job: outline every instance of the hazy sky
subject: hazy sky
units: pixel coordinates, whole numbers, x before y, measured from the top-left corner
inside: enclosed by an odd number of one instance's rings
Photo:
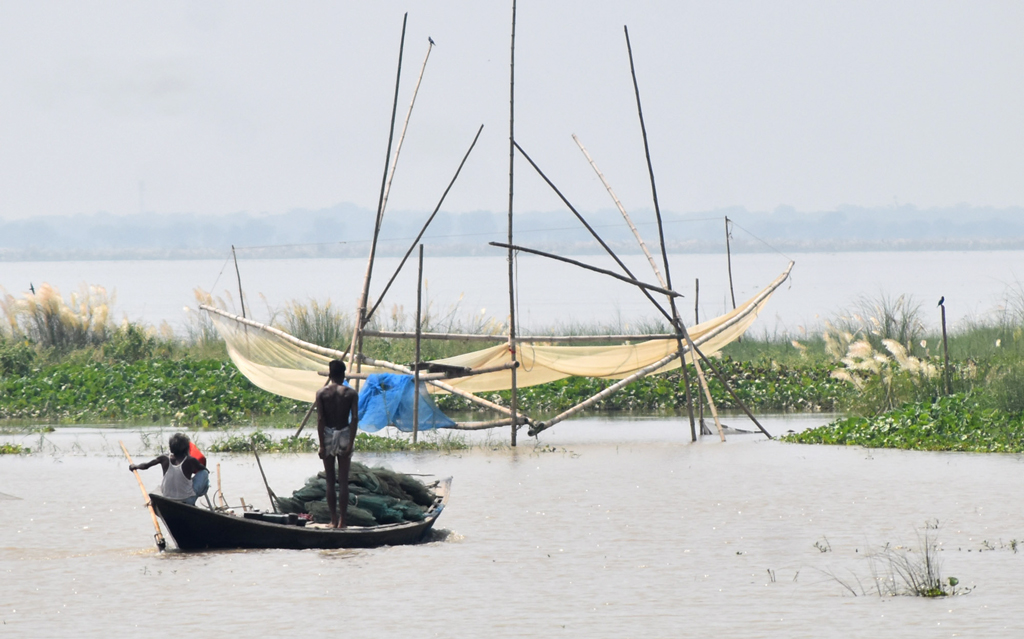
[[[45,2],[4,0],[0,13],[0,218],[107,211],[117,214],[138,213],[143,182],[145,210],[161,212],[276,212],[348,202],[375,208],[382,171],[402,14],[410,11],[399,115],[403,114],[431,35],[435,41],[391,197],[391,210],[432,208],[480,123],[485,131],[446,207],[449,211],[502,210],[507,207],[509,2],[470,0],[462,2]],[[629,25],[663,208],[684,213],[733,205],[762,210],[788,204],[802,210],[912,203],[924,208],[965,202],[998,206],[1024,205],[1024,2],[618,2],[521,0],[517,30],[517,139],[582,210],[610,207],[610,201],[569,135],[578,133],[628,208],[649,207],[649,190],[622,29]],[[529,211],[560,208],[526,163],[517,161],[517,206]]]

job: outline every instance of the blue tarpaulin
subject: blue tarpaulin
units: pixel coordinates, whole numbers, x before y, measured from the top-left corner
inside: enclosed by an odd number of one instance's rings
[[[387,426],[392,425],[405,432],[411,432],[413,428],[414,379],[412,375],[390,374],[371,374],[364,383],[359,398],[359,428],[368,432],[375,432]],[[419,430],[427,430],[453,427],[456,423],[440,411],[421,383],[419,402]]]

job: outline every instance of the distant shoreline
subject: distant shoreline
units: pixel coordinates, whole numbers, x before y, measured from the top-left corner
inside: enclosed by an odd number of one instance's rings
[[[798,253],[951,252],[1024,251],[1024,238],[954,240],[945,241],[904,239],[883,241],[843,240],[797,241],[773,241],[769,247],[762,243],[735,241],[731,244],[732,254]],[[223,259],[232,252],[230,246],[219,248],[176,249],[149,248],[81,249],[0,248],[0,262],[64,262],[87,261],[178,261]],[[342,245],[335,247],[312,245],[308,248],[291,246],[244,247],[238,247],[239,256],[248,259],[270,259],[366,258],[368,247],[359,242],[356,246]],[[482,244],[441,244],[430,247],[429,251],[433,257],[461,257],[502,256],[492,247]],[[564,255],[604,255],[604,251],[595,243],[550,244],[546,243],[528,244],[529,247]],[[667,247],[670,254],[725,254],[725,246],[705,241],[670,242]],[[402,257],[407,247],[383,245],[378,248],[377,257]],[[636,244],[608,243],[620,255],[640,255],[640,251]]]

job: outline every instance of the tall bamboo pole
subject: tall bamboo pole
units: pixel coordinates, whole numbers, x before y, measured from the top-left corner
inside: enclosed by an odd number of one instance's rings
[[[236,276],[238,284],[240,305],[242,313],[242,318],[246,317],[242,287],[236,253],[234,244],[232,246],[232,255],[236,272]]]
[[[421,319],[422,297],[423,263],[424,247],[422,243],[419,246],[419,263],[417,281],[416,329],[415,344],[414,375],[413,433],[413,444],[417,443],[419,426],[420,380],[421,342]]]
[[[509,333],[508,346],[512,362],[517,362],[516,328],[514,273],[513,233],[514,171],[515,149],[514,110],[515,50],[516,0],[512,0],[512,9],[510,52],[510,65],[509,148],[509,186],[508,209],[508,242],[509,246],[507,255],[508,269],[509,313]],[[516,447],[518,426],[517,415],[518,408],[517,395],[517,369],[513,367],[510,371],[511,379],[510,391],[511,427],[511,446]]]
[[[383,208],[394,134],[401,74],[401,70],[408,13],[403,16],[403,22],[397,68],[395,89],[388,141],[379,199],[374,228],[368,260],[358,307],[358,315],[349,352],[355,354],[353,358],[355,367],[357,373],[361,371],[362,341],[361,333],[366,321],[366,308],[375,255],[381,227],[384,209]],[[360,381],[355,380],[355,390],[359,391]]]
[[[650,152],[648,139],[643,115],[640,95],[629,36],[628,29],[624,24],[624,31],[627,47],[633,84],[644,146],[659,234],[659,238],[665,273],[665,287],[671,289],[671,275],[668,260],[662,220]],[[686,407],[690,425],[692,441],[696,441],[696,423],[693,408],[693,400],[685,360],[683,360],[681,367],[685,389]],[[685,332],[674,298],[670,297],[669,301],[673,319],[678,333]],[[699,381],[703,382],[703,376],[700,371],[698,359],[694,356],[693,361],[697,367]],[[678,339],[680,355],[684,351],[681,335]]]

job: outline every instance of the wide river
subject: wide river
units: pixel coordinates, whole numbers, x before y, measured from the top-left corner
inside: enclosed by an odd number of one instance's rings
[[[1024,306],[1024,293],[1019,278],[1024,271],[1024,251],[897,252],[797,253],[791,280],[778,291],[751,330],[757,334],[812,329],[824,320],[854,306],[861,297],[909,295],[921,304],[923,321],[932,329],[938,326],[937,300],[945,296],[949,324],[984,317],[1011,301]],[[230,300],[237,310],[238,283],[229,254],[225,260],[52,262],[0,262],[0,287],[17,296],[45,281],[57,287],[66,296],[84,283],[103,286],[117,294],[113,315],[156,325],[166,321],[179,332],[186,321],[185,306],[196,308],[192,290],[198,287]],[[606,324],[627,331],[640,320],[660,317],[647,300],[630,285],[569,265],[523,254],[518,258],[517,285],[518,318],[525,333],[558,326]],[[265,321],[292,300],[331,300],[345,311],[355,308],[365,270],[365,259],[287,259],[263,260],[239,259],[239,268],[250,317]],[[505,320],[509,307],[507,265],[504,257],[431,257],[428,252],[423,270],[434,319],[452,312],[460,320],[479,315]],[[696,280],[699,280],[698,311],[702,321],[731,309],[725,254],[671,255],[674,287],[686,296],[679,304],[684,320],[693,322]],[[790,258],[774,253],[734,255],[732,267],[737,303],[751,297],[784,270]],[[396,304],[410,317],[415,315],[416,260],[409,261],[379,310],[387,320]],[[377,298],[400,260],[382,257],[375,266],[371,297]],[[644,256],[632,255],[623,259],[640,279],[655,282]],[[582,261],[612,269],[616,268],[607,256],[575,256]]]
[[[1024,515],[1018,501],[1022,456],[915,452],[784,444],[756,435],[731,435],[726,444],[711,436],[691,445],[680,419],[585,419],[564,423],[513,451],[492,434],[490,443],[456,454],[429,453],[358,457],[402,471],[454,477],[452,497],[431,542],[416,546],[345,551],[155,552],[152,524],[116,441],[122,438],[137,457],[145,460],[170,429],[63,428],[47,435],[0,435],[0,441],[33,446],[32,455],[0,457],[0,637],[204,636],[399,637],[1024,637],[1019,601],[1024,588],[1024,552],[1016,553],[1016,540],[1024,540]],[[874,596],[870,555],[886,545],[916,548],[927,522],[936,523],[942,573],[973,589],[967,595],[938,599]],[[254,459],[244,455],[210,455],[210,465],[220,464],[227,499],[269,506]],[[269,485],[286,495],[320,467],[315,455],[264,455]],[[823,423],[825,416],[764,418],[774,434]],[[151,489],[159,483],[159,470],[142,472]],[[198,440],[208,444],[219,435],[200,432]]]

